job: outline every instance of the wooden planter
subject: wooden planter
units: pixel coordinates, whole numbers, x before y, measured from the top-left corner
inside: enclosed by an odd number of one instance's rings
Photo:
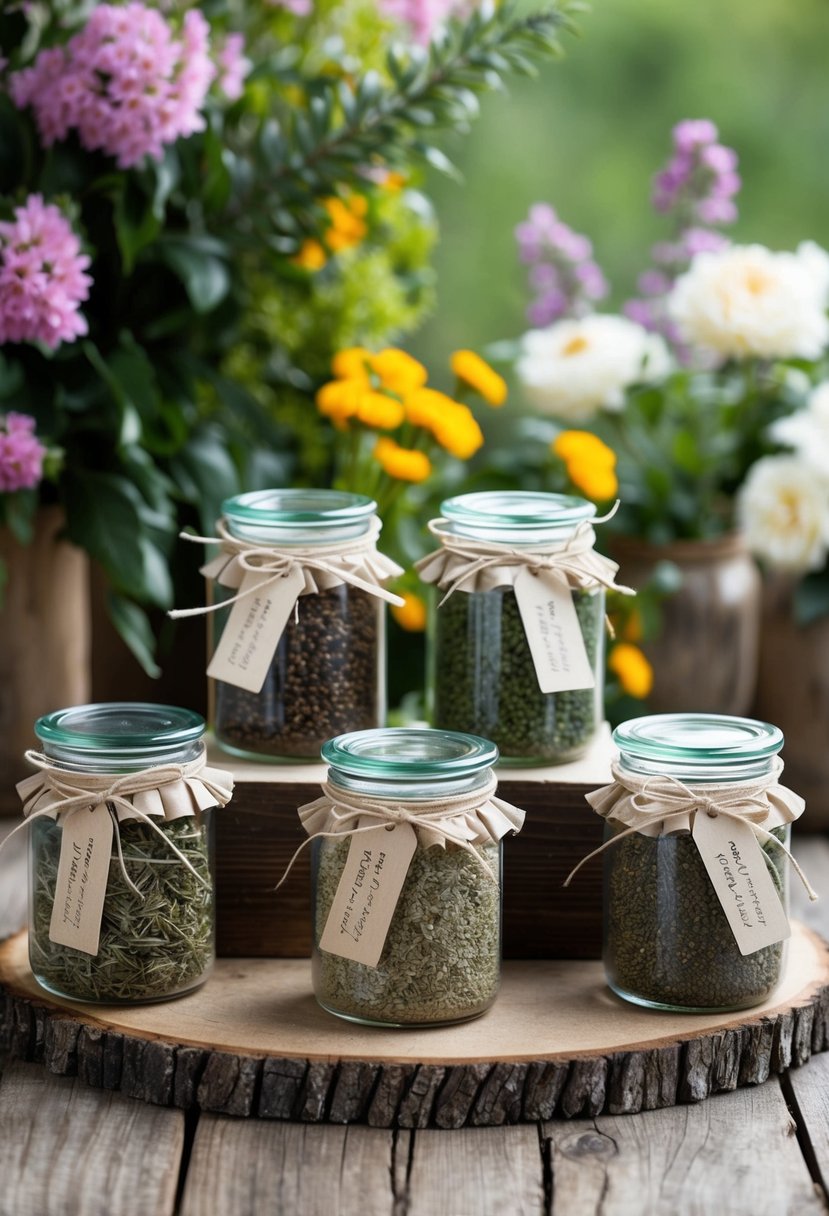
[[[12,786],[29,772],[22,755],[34,742],[32,727],[37,716],[69,705],[82,704],[90,699],[90,617],[88,560],[85,553],[60,538],[65,521],[61,508],[49,507],[40,510],[31,544],[22,547],[7,530],[0,530],[0,559],[6,564],[8,577],[0,605],[0,771],[3,775],[0,813],[19,814],[20,807]]]
[[[784,733],[785,741],[782,755],[786,765],[785,780],[807,803],[807,830],[829,829],[829,617],[824,617],[806,626],[796,624],[793,613],[793,581],[782,578],[766,580],[764,591],[758,685],[753,711],[755,716],[778,725]]]
[[[761,582],[759,573],[740,536],[733,535],[715,540],[686,541],[660,546],[630,538],[616,538],[612,554],[620,564],[620,581],[636,588],[646,585],[658,563],[668,561],[678,566],[682,579],[681,588],[660,605],[662,624],[659,636],[642,646],[654,668],[654,688],[647,701],[650,712],[704,712],[744,715],[750,712],[755,689],[761,606]]]

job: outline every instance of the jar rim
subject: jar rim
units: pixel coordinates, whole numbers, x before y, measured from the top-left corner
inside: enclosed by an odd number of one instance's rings
[[[439,781],[473,775],[493,766],[498,758],[498,747],[490,741],[471,734],[420,727],[375,728],[374,729],[345,733],[325,742],[320,750],[323,760],[345,776],[418,783],[426,781]]]
[[[767,762],[779,753],[784,743],[783,732],[774,724],[743,717],[705,713],[672,713],[648,715],[629,720],[616,727],[612,737],[623,761],[628,758],[634,761],[659,762],[669,767],[672,772],[680,767],[693,776],[706,769],[706,774],[721,773],[725,776],[757,763]]]
[[[222,514],[249,525],[309,526],[318,525],[326,527],[353,524],[370,518],[376,511],[377,503],[367,496],[337,490],[305,488],[272,488],[244,493],[224,500],[221,506]]]
[[[536,491],[480,491],[448,498],[441,503],[440,512],[449,522],[452,530],[463,535],[482,536],[491,534],[494,539],[541,540],[571,532],[581,523],[591,521],[596,515],[596,505],[578,496]]]
[[[157,703],[120,701],[92,703],[54,711],[37,719],[34,725],[35,735],[44,742],[78,753],[103,752],[124,755],[163,750],[177,750],[201,739],[207,726],[202,715],[192,710]]]

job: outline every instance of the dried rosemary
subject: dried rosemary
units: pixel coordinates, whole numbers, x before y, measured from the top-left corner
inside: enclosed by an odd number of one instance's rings
[[[111,857],[98,954],[94,956],[51,942],[49,936],[62,836],[61,827],[49,818],[32,824],[33,874],[30,962],[35,976],[44,987],[74,999],[104,1002],[140,1002],[164,999],[187,991],[205,979],[213,958],[213,895],[209,863],[209,818],[198,814],[158,824],[161,832],[180,850],[203,881],[199,881],[152,828],[138,821],[122,823],[119,830],[126,871],[144,899],[137,897],[124,880],[115,848]]]
[[[446,847],[416,848],[406,877],[378,966],[374,968],[320,950],[316,950],[314,984],[319,1001],[331,1011],[358,1020],[395,1025],[443,1023],[468,1019],[484,1011],[494,999],[498,989],[500,953],[500,885],[466,852],[449,843]],[[350,848],[349,838],[334,841],[320,841],[315,902],[316,940],[321,936]],[[500,845],[487,843],[475,851],[499,874]]]

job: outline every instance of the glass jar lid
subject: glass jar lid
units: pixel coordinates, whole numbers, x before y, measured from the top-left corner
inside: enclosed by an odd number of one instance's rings
[[[414,727],[372,729],[340,735],[324,743],[321,750],[322,759],[330,766],[329,779],[344,788],[376,795],[392,794],[401,798],[424,799],[475,788],[486,784],[490,770],[498,759],[498,747],[493,743],[476,735],[425,728]]]
[[[281,488],[250,492],[224,500],[221,509],[233,536],[243,540],[287,544],[323,543],[327,539],[345,540],[363,535],[367,532],[378,505],[367,496],[326,489]]]
[[[613,731],[613,740],[619,750],[621,767],[640,774],[667,774],[685,780],[700,782],[736,781],[760,777],[771,771],[773,759],[781,750],[784,741],[782,730],[771,724],[747,718],[703,713],[676,713],[645,716],[622,723]]]
[[[91,704],[59,710],[39,718],[33,729],[42,743],[45,754],[69,767],[77,767],[92,771],[129,771],[166,763],[185,763],[203,752],[204,718],[192,710],[144,702],[114,702]]]
[[[561,542],[573,533],[578,525],[595,517],[596,505],[580,497],[553,493],[521,491],[485,491],[461,495],[445,500],[441,505],[441,515],[450,522],[450,531],[458,535],[510,544],[529,544],[546,542]]]

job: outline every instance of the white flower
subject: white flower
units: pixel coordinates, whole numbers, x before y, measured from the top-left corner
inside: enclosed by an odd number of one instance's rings
[[[660,378],[670,369],[670,359],[664,341],[634,322],[620,316],[593,314],[577,320],[561,320],[544,329],[531,331],[524,335],[516,370],[529,401],[542,412],[567,421],[585,421],[600,409],[619,410],[624,406],[624,390],[633,383]]]
[[[801,458],[794,455],[777,455],[760,459],[751,469],[739,493],[737,502],[738,516],[751,552],[775,569],[795,574],[818,569],[824,564],[829,546],[829,493],[825,484],[815,477]]]
[[[771,438],[783,445],[792,448],[814,473],[829,483],[829,381],[817,386],[810,395],[806,408],[777,421],[770,429]]]
[[[668,298],[668,310],[685,341],[726,357],[758,356],[767,358],[818,357],[829,339],[829,322],[825,313],[829,288],[829,256],[812,242],[802,244],[796,253],[775,253],[760,245],[736,246],[717,252],[703,252],[694,258],[688,271],[678,278]]]

